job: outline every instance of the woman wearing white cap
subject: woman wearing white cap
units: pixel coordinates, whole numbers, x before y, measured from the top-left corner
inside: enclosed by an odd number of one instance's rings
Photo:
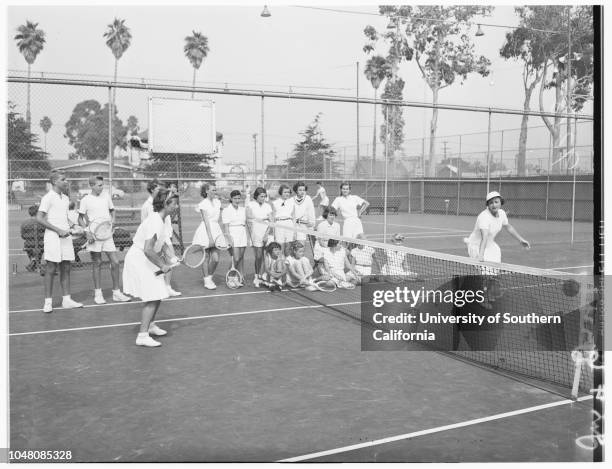
[[[467,245],[469,256],[480,261],[484,261],[501,263],[501,250],[499,246],[494,240],[503,227],[524,247],[530,249],[530,243],[521,236],[509,223],[506,213],[501,207],[504,203],[504,200],[498,191],[493,191],[486,195],[486,204],[487,208],[480,213],[478,217],[473,231],[469,237],[464,239]]]

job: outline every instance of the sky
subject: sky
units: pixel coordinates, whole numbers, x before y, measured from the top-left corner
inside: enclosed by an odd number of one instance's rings
[[[238,89],[290,91],[349,96],[355,96],[357,91],[356,63],[360,62],[359,96],[373,98],[374,90],[362,73],[368,57],[361,49],[366,42],[362,29],[369,23],[381,31],[387,26],[374,5],[330,7],[364,14],[331,11],[293,6],[270,5],[271,18],[260,17],[262,6],[98,6],[10,6],[7,15],[7,66],[9,73],[26,70],[26,63],[13,41],[17,26],[28,20],[37,22],[46,34],[47,43],[32,67],[33,76],[62,77],[107,80],[113,76],[114,58],[102,37],[107,25],[116,17],[125,19],[133,37],[131,45],[118,64],[118,80],[190,85],[193,69],[183,53],[184,37],[198,30],[208,37],[210,52],[197,73],[197,85]],[[300,139],[299,133],[322,111],[322,131],[339,153],[350,159],[356,154],[357,132],[356,105],[330,102],[272,99],[265,99],[263,132],[261,98],[204,94],[201,98],[215,100],[217,130],[224,134],[223,158],[225,162],[253,162],[253,133],[258,133],[258,161],[261,157],[263,133],[265,163],[281,162]],[[491,74],[485,78],[472,74],[464,84],[458,82],[440,93],[440,103],[502,108],[522,109],[523,97],[520,63],[501,60],[498,52],[508,29],[483,26],[485,37],[474,37],[476,52],[492,60]],[[64,136],[65,126],[75,105],[86,99],[95,99],[103,103],[108,100],[107,89],[42,85],[32,87],[32,122],[38,123],[43,116],[49,116],[53,123],[45,146],[53,159],[65,159],[72,150]],[[487,147],[487,113],[441,111],[438,119],[439,153],[445,140],[448,153],[483,153]],[[148,127],[148,97],[191,97],[186,93],[128,90],[119,89],[116,94],[119,117],[125,122],[129,115],[136,115],[143,130]],[[418,153],[429,128],[430,110],[405,108],[405,154]],[[519,131],[520,116],[492,116],[492,148],[501,147],[512,154]],[[405,81],[404,101],[431,101],[431,94],[424,84],[414,63],[403,63],[399,73]],[[372,150],[374,106],[361,104],[359,108],[359,142],[362,155]],[[519,23],[511,6],[496,6],[491,17],[481,20],[485,23],[513,26]],[[26,87],[22,84],[8,84],[8,97],[25,114]],[[543,129],[533,131],[529,145],[535,148],[546,147],[548,137]],[[529,126],[543,126],[541,119],[532,117]],[[383,120],[379,106],[377,126]],[[535,98],[531,108],[538,108]]]

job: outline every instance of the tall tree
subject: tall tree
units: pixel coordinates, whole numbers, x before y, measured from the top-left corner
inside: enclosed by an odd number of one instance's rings
[[[8,171],[9,179],[38,179],[47,177],[50,170],[50,166],[48,162],[48,154],[36,145],[38,141],[38,136],[32,133],[28,124],[19,114],[15,112],[15,104],[8,102],[7,123],[7,143]]]
[[[185,37],[185,42],[184,51],[185,55],[193,67],[193,74],[192,87],[195,89],[196,72],[200,67],[203,61],[207,56],[209,51],[208,41],[207,37],[200,32],[193,31],[193,35]],[[192,92],[192,99],[194,96],[194,92]]]
[[[287,159],[287,169],[289,177],[304,177],[308,176],[323,177],[339,177],[341,174],[338,167],[340,162],[334,160],[338,154],[333,149],[331,144],[326,141],[320,126],[321,114],[319,112],[304,131],[300,132],[302,139],[299,143],[295,144],[291,157]]]
[[[369,41],[364,47],[364,52],[373,52],[379,39],[389,46],[388,60],[397,68],[402,61],[415,60],[422,78],[432,91],[432,105],[437,106],[440,91],[452,85],[459,78],[463,83],[471,73],[476,73],[486,77],[489,73],[490,61],[485,57],[476,55],[470,35],[474,17],[490,14],[492,7],[485,6],[455,6],[434,5],[430,6],[379,6],[379,13],[389,18],[390,26],[385,33],[379,33],[373,26],[366,26],[364,33]],[[434,106],[430,123],[429,175],[433,177],[435,169],[435,156],[438,110]]]
[[[388,157],[392,158],[397,150],[401,149],[404,138],[404,130],[403,107],[391,104],[383,104],[382,108],[384,123],[381,127],[380,139],[385,145],[385,152]],[[403,89],[405,85],[404,81],[396,75],[385,82],[385,89],[381,97],[386,100],[393,101],[402,101],[403,97]]]
[[[47,151],[47,134],[50,129],[52,126],[52,122],[48,116],[44,116],[41,120],[40,122],[40,126],[44,133],[44,148],[45,154]]]
[[[375,92],[374,97],[375,101],[377,97],[377,92],[382,82],[390,73],[390,67],[385,58],[379,55],[377,55],[372,57],[367,61],[364,73],[366,77],[372,85]],[[377,105],[374,103],[373,139],[373,143],[372,141],[373,149],[372,156],[374,160],[376,159],[377,127]]]
[[[562,161],[567,159],[571,152],[571,127],[563,132],[561,114],[580,111],[586,101],[592,99],[593,67],[593,48],[594,40],[592,6],[581,5],[576,7],[566,6],[533,6],[525,7],[524,18],[525,27],[559,32],[553,33],[539,32],[537,38],[543,54],[542,71],[543,76],[539,91],[539,107],[541,112],[548,112],[544,100],[545,91],[550,90],[554,91],[554,118],[541,116],[552,137],[553,145],[552,157],[553,161],[552,172],[560,172]],[[564,146],[561,140],[565,135],[565,156],[561,156]],[[571,102],[566,101],[569,93]],[[568,39],[568,32],[570,37],[571,45]],[[571,67],[571,77],[568,72]],[[571,46],[571,58],[569,52]]]
[[[511,59],[521,61],[523,66],[522,73],[522,81],[524,92],[523,110],[529,112],[532,94],[536,87],[541,81],[543,76],[544,55],[542,45],[537,36],[538,32],[529,29],[523,26],[520,27],[507,33],[505,41],[500,50],[500,56],[508,60]],[[521,121],[517,159],[517,172],[519,176],[524,176],[526,168],[526,146],[528,131],[528,126],[529,115],[523,114]],[[525,24],[525,17],[526,9],[522,7],[514,9],[521,18],[521,25]]]
[[[130,30],[125,24],[125,20],[115,18],[113,22],[107,26],[107,29],[103,36],[106,38],[106,44],[110,49],[115,57],[114,76],[114,81],[117,82],[117,76],[118,62],[119,60],[129,47],[131,43],[132,37]],[[116,88],[113,88],[112,104],[115,105],[116,101]]]
[[[70,144],[75,148],[75,152],[68,156],[72,159],[85,159],[89,160],[106,159],[109,153],[108,145],[109,109],[107,103],[102,107],[100,103],[95,100],[86,100],[76,105],[69,120],[65,125],[66,129],[65,136]],[[113,106],[112,139],[113,149],[118,146],[123,149],[127,147],[126,141],[127,129],[117,115],[117,109]]]
[[[43,48],[45,43],[45,34],[43,30],[38,28],[38,23],[27,21],[25,25],[20,25],[17,29],[18,33],[14,38],[17,42],[17,46],[24,57],[28,65],[27,74],[29,80],[31,71],[31,65],[32,65]],[[27,88],[27,97],[26,120],[28,127],[31,125],[30,100],[30,84],[28,81]]]

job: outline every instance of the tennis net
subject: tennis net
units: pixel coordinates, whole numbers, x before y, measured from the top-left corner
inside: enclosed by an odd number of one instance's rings
[[[432,301],[415,301],[411,306],[394,304],[396,313],[410,311],[438,317],[466,317],[471,314],[484,317],[507,314],[509,318],[529,316],[528,324],[520,323],[497,324],[493,327],[461,325],[412,324],[403,331],[423,332],[424,328],[436,334],[436,340],[410,347],[403,350],[432,349],[465,361],[520,378],[535,380],[533,384],[557,390],[564,394],[571,389],[573,394],[589,391],[592,386],[595,337],[601,327],[594,277],[589,275],[574,276],[556,271],[505,264],[483,263],[471,258],[409,248],[403,244],[376,242],[361,238],[349,238],[296,227],[270,224],[271,232],[278,238],[287,239],[282,233],[292,232],[288,238],[302,240],[308,258],[315,262],[315,276],[321,273],[328,276],[335,262],[337,271],[344,270],[344,279],[335,279],[338,286],[344,281],[353,283],[351,272],[359,279],[355,288],[339,288],[331,294],[314,291],[298,290],[299,294],[321,305],[323,309],[350,317],[362,324],[362,347],[364,351],[364,337],[372,335],[371,309],[373,289],[422,291],[449,292],[456,295],[458,291],[481,291],[482,300],[458,306],[456,301],[446,302],[437,297]],[[559,318],[560,324],[549,318],[555,317]],[[348,261],[341,267],[343,256]]]

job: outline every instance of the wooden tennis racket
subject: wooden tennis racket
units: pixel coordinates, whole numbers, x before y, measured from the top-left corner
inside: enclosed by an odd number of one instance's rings
[[[332,292],[336,290],[337,288],[336,282],[332,280],[318,280],[313,283],[313,284],[317,290],[324,292]]]
[[[203,246],[195,244],[192,244],[185,249],[182,256],[171,259],[171,269],[181,264],[193,269],[197,268],[201,266],[205,259],[205,250]],[[156,273],[156,275],[160,275],[164,273],[159,269]]]
[[[92,235],[88,242],[92,243],[95,241],[105,241],[111,238],[113,234],[113,229],[111,220],[104,218],[106,219],[95,219],[89,223],[88,232]]]
[[[224,251],[228,250],[230,246],[226,238],[222,233],[215,238],[215,243],[214,241],[215,248],[219,250]]]
[[[231,289],[235,289],[239,288],[244,285],[243,278],[242,274],[235,268],[234,260],[232,255],[231,269],[226,273],[226,285]]]

